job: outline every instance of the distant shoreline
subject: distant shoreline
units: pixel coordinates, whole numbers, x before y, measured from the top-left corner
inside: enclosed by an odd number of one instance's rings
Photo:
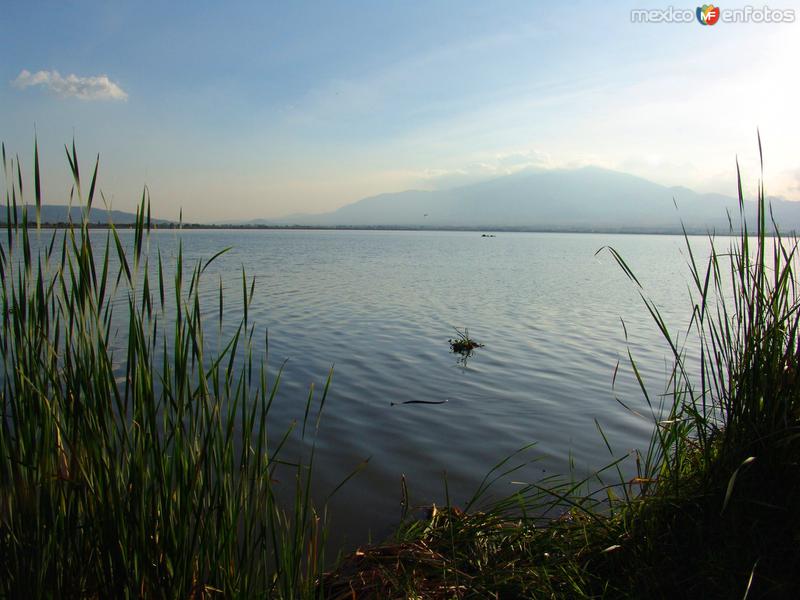
[[[244,224],[157,223],[151,223],[151,230],[270,230],[331,231],[410,231],[453,232],[532,233],[618,234],[631,235],[683,235],[684,231],[680,229],[646,228],[612,228],[608,227],[588,228],[577,228],[489,226],[485,227],[471,226],[413,226],[391,225],[290,225]],[[42,222],[39,227],[47,229],[59,229],[80,228],[80,222]],[[686,229],[685,234],[693,236],[706,236],[710,234],[720,236],[732,235],[730,231],[722,232],[704,230],[697,228]],[[112,224],[104,223],[88,223],[88,229],[110,229]],[[136,223],[113,224],[116,229],[135,229]],[[28,222],[28,228],[37,228],[36,222]],[[797,235],[794,231],[782,232],[786,236]],[[767,235],[773,236],[775,231],[768,231]],[[0,220],[0,226],[5,226],[6,222]]]

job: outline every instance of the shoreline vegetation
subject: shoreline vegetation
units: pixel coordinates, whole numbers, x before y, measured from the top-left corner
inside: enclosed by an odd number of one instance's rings
[[[249,222],[211,223],[184,222],[182,210],[178,221],[154,218],[149,219],[149,230],[171,230],[180,229],[195,230],[356,231],[398,231],[473,232],[486,233],[482,237],[496,237],[490,233],[570,233],[644,235],[686,235],[707,237],[709,233],[724,236],[733,233],[739,222],[736,215],[727,214],[727,224],[724,228],[686,225],[678,221],[679,212],[675,211],[675,226],[617,225],[590,226],[565,224],[557,226],[535,225],[513,225],[489,222],[475,225],[465,225],[392,223],[351,225],[345,224],[332,225],[314,224],[270,223],[263,219],[255,219]],[[137,225],[136,215],[95,205],[87,216],[82,206],[64,205],[39,205],[40,218],[27,220],[27,227],[53,229],[81,228],[85,225],[90,229],[135,229]],[[11,221],[16,226],[22,226],[22,214],[26,209],[29,217],[37,211],[37,204],[24,204],[20,202],[13,210],[0,210],[0,227]],[[746,211],[751,230],[756,228],[755,202],[748,202],[752,205],[745,211],[740,210],[738,218],[743,219]],[[765,234],[771,237],[776,235],[779,226],[770,220],[766,224]],[[787,231],[782,229],[781,234],[787,235]]]
[[[555,478],[518,483],[515,493],[497,499],[493,484],[512,481],[536,449],[528,447],[496,464],[464,507],[451,504],[445,479],[442,506],[412,507],[403,478],[403,519],[391,539],[332,559],[326,553],[328,510],[311,502],[315,432],[321,421],[330,378],[321,394],[308,394],[304,422],[276,437],[268,436],[266,423],[281,376],[253,359],[262,335],[247,318],[255,282],[242,270],[242,316],[233,336],[215,353],[204,347],[203,329],[216,325],[201,309],[199,290],[204,271],[223,251],[194,265],[184,264],[180,247],[171,281],[161,260],[146,251],[152,224],[146,190],[136,215],[133,240],[121,241],[115,226],[109,225],[104,247],[93,248],[87,218],[96,194],[97,160],[85,194],[74,144],[67,152],[76,202],[85,209],[82,222],[46,233],[49,243],[35,250],[28,229],[41,226],[22,201],[32,187],[37,215],[42,201],[37,146],[34,152],[33,185],[24,180],[19,160],[2,156],[6,187],[6,221],[0,253],[2,288],[2,426],[0,430],[0,597],[310,598],[788,598],[800,588],[800,285],[797,278],[798,241],[767,233],[773,228],[761,181],[757,227],[726,233],[724,249],[713,242],[710,257],[694,255],[688,234],[685,238],[692,296],[690,329],[674,336],[621,254],[606,247],[637,290],[672,352],[673,366],[668,392],[647,390],[629,350],[629,365],[639,380],[653,434],[649,447],[619,457],[598,425],[609,452],[609,465],[585,479]],[[309,455],[289,461],[281,452],[290,434],[308,439]],[[120,314],[127,332],[122,364],[110,348]],[[276,469],[295,493],[287,505],[277,501]],[[700,345],[700,364],[689,364],[683,341],[689,336]],[[636,466],[636,477],[623,477],[622,461]],[[225,297],[220,287],[220,328]]]
[[[529,226],[488,226],[484,227],[458,226],[349,225],[291,225],[269,224],[229,224],[166,222],[158,222],[152,221],[148,230],[247,230],[350,231],[391,231],[474,232],[511,233],[554,233],[642,235],[691,236],[709,237],[709,230],[701,228],[649,228],[645,227],[613,228],[606,227],[598,228],[553,228]],[[62,229],[82,229],[84,222],[37,222],[28,220],[27,228]],[[121,230],[137,229],[137,222],[123,223],[90,222],[85,223],[87,229],[108,230],[112,229]],[[766,237],[786,236],[785,232],[780,231],[770,223],[769,228],[764,233]],[[729,231],[712,233],[721,237],[736,234]],[[5,215],[0,215],[0,227],[6,227],[7,223]],[[23,225],[20,217],[19,226]],[[496,237],[488,235],[484,237]]]

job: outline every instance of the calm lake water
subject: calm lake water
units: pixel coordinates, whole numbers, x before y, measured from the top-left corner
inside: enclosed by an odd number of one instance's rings
[[[625,334],[620,319],[625,319],[631,349],[653,394],[662,393],[670,362],[667,348],[633,286],[608,252],[594,254],[610,244],[624,256],[676,332],[684,330],[690,314],[684,239],[675,236],[503,233],[491,239],[469,232],[220,231],[184,231],[181,235],[189,263],[229,246],[233,248],[207,270],[209,314],[216,313],[219,275],[233,299],[241,295],[240,269],[257,278],[251,315],[257,331],[269,328],[269,358],[274,368],[287,359],[273,415],[277,424],[301,418],[310,382],[321,391],[331,365],[335,371],[317,441],[316,485],[320,498],[367,457],[370,464],[335,495],[332,505],[335,532],[359,544],[371,533],[380,539],[397,521],[400,509],[400,475],[406,475],[413,504],[443,502],[445,472],[453,503],[464,503],[493,464],[524,445],[537,442],[529,455],[539,461],[513,476],[515,480],[535,480],[554,473],[569,473],[571,460],[578,478],[612,461],[594,421],[598,420],[618,456],[647,445],[652,424],[625,410],[614,398],[644,410],[643,395],[627,367]],[[457,326],[484,345],[464,363],[448,347]],[[174,252],[176,235],[161,231],[152,238],[167,253]],[[399,404],[408,400],[445,401],[441,405]],[[702,256],[709,246],[704,238],[692,238]],[[611,381],[617,361],[623,362],[613,390]]]
[[[315,491],[320,499],[367,457],[369,465],[341,489],[332,501],[333,535],[354,544],[385,536],[399,520],[402,476],[406,476],[413,504],[443,503],[445,472],[452,502],[463,504],[493,465],[522,446],[537,442],[528,455],[540,460],[512,476],[514,480],[534,481],[557,472],[581,477],[613,460],[594,422],[599,422],[618,457],[648,444],[652,423],[625,410],[615,399],[642,410],[645,402],[625,360],[628,346],[637,360],[653,396],[662,393],[670,363],[668,349],[633,286],[609,253],[596,251],[610,244],[624,256],[676,332],[684,330],[690,315],[685,243],[679,236],[501,233],[490,239],[473,232],[255,231],[194,231],[152,233],[150,253],[159,247],[167,265],[172,263],[181,238],[187,264],[232,247],[206,270],[203,305],[208,314],[208,332],[217,331],[219,284],[221,278],[227,297],[224,314],[231,324],[241,318],[241,268],[257,279],[250,315],[258,339],[269,330],[269,364],[272,375],[287,360],[272,414],[272,426],[279,429],[302,417],[311,382],[320,394],[332,365],[334,374],[316,442]],[[466,362],[450,351],[448,340],[464,327],[482,345]],[[707,256],[708,240],[691,238],[699,256]],[[296,437],[287,451],[294,453],[308,446]],[[447,401],[443,404],[400,404],[408,400]],[[618,360],[622,363],[613,390],[611,381]],[[497,492],[510,491],[509,482],[501,482]],[[93,232],[101,246],[106,232]],[[620,318],[626,320],[627,344]]]

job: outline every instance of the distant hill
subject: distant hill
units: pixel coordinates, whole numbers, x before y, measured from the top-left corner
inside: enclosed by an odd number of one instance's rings
[[[295,216],[279,219],[259,219],[253,223],[282,225],[448,227],[464,227],[580,231],[646,231],[679,232],[682,220],[690,231],[728,231],[728,211],[736,224],[739,213],[738,201],[734,198],[717,194],[699,194],[684,187],[666,187],[633,175],[594,167],[586,167],[578,169],[528,170],[488,181],[447,190],[431,191],[412,190],[369,197],[327,213]],[[775,198],[770,200],[776,220],[783,231],[800,230],[800,203]],[[749,222],[755,222],[756,202],[746,202],[746,216]]]
[[[70,220],[77,222],[82,221],[83,208],[78,206],[56,205],[41,205],[40,222],[46,224],[66,223]],[[103,207],[93,206],[89,215],[89,222],[95,224],[107,224],[111,221],[115,224],[129,224],[135,222],[135,214],[116,210],[107,210]],[[36,216],[36,206],[28,204],[28,221],[35,222]],[[0,207],[0,223],[5,223],[7,219],[7,212],[5,207]],[[163,224],[171,222],[166,220],[150,218],[152,223]],[[17,219],[22,220],[22,206],[17,206]]]

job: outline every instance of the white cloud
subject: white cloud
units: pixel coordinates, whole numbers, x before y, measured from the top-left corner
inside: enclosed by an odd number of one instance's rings
[[[502,153],[497,153],[495,161],[496,169],[504,174],[508,174],[518,170],[532,167],[551,168],[556,167],[553,158],[548,152],[535,149],[527,149],[525,150]]]
[[[472,160],[461,165],[448,168],[428,168],[414,173],[413,186],[420,186],[425,189],[449,189],[511,174],[530,168],[547,169],[557,168],[564,165],[553,158],[549,153],[536,149],[531,148],[521,150],[517,149],[472,157]]]
[[[83,100],[127,100],[128,95],[118,84],[112,81],[105,75],[81,77],[71,73],[65,77],[55,70],[51,71],[41,70],[34,73],[24,69],[11,84],[18,89],[23,89],[35,86],[43,86],[48,89],[63,97],[73,97]]]
[[[790,175],[793,175],[793,180],[791,185],[790,183],[790,189],[794,192],[800,193],[800,166]]]

